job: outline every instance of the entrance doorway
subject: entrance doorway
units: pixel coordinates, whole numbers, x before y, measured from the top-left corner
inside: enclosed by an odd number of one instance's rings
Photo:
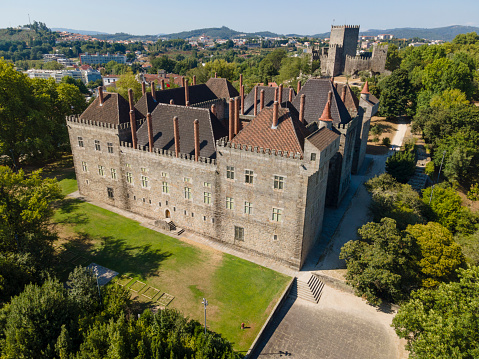
[[[167,208],[165,211],[165,217],[167,218],[171,218],[171,215],[169,210]]]

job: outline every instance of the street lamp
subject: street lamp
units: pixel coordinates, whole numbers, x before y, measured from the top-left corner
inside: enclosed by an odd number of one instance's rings
[[[208,300],[207,302],[206,298],[203,298],[202,304],[204,305],[204,318],[205,324],[204,323],[205,336],[206,334],[206,308],[208,304]]]
[[[98,278],[98,268],[96,267],[94,267],[94,270],[96,277],[97,286],[99,294],[99,299],[101,305],[101,294]]]

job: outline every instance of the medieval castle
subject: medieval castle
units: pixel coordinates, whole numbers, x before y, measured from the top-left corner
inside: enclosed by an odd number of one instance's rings
[[[348,85],[338,84],[329,79],[311,79],[301,88],[300,83],[296,93],[292,88],[256,86],[246,97],[240,77],[240,94],[226,79],[212,78],[205,84],[196,84],[195,77],[191,86],[186,79],[183,87],[166,90],[146,92],[144,86],[142,98],[135,104],[131,90],[128,101],[117,93],[105,93],[99,87],[99,95],[82,115],[66,118],[80,194],[90,198],[155,219],[158,225],[166,229],[181,227],[218,241],[229,243],[237,248],[269,257],[299,270],[321,232],[325,204],[337,206],[349,187],[350,175],[359,169],[364,159],[371,115],[377,111],[378,100],[368,92],[367,82],[358,100]]]
[[[373,73],[384,73],[388,49],[388,45],[377,45],[373,47],[373,51],[364,55],[356,56],[356,52],[359,33],[359,26],[342,25],[344,26],[331,26],[331,32],[329,46],[328,48],[310,48],[309,52],[313,60],[320,60],[321,66],[321,76],[336,76],[341,74],[350,75],[354,75],[361,71],[367,70]]]

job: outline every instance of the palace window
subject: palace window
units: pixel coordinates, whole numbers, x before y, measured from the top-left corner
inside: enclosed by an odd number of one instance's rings
[[[211,193],[209,192],[204,192],[204,203],[207,204],[211,204]]]
[[[97,151],[101,151],[100,141],[98,140],[93,141],[95,142],[95,150]]]
[[[87,172],[88,171],[87,164],[85,161],[82,161],[82,170],[83,172]]]
[[[142,175],[141,178],[142,187],[145,188],[149,187],[148,186],[148,177]]]
[[[133,177],[131,172],[126,172],[126,178],[127,182],[131,184],[132,183],[132,179]]]
[[[315,161],[316,159],[316,153],[311,153],[311,161]]]
[[[84,142],[82,137],[78,137],[78,146],[80,147],[84,147]]]
[[[249,184],[253,184],[253,176],[254,174],[252,170],[245,170],[245,183]]]
[[[114,189],[109,187],[108,186],[107,191],[108,198],[114,198],[113,190]]]
[[[165,172],[161,172],[161,176],[164,177],[168,177],[168,174]]]
[[[104,176],[104,167],[100,165],[98,165],[98,172],[100,176]]]
[[[167,194],[169,193],[169,189],[168,182],[162,182],[162,193]]]
[[[227,166],[227,171],[226,175],[227,179],[231,179],[234,180],[234,167],[232,166]]]
[[[190,187],[185,187],[184,190],[185,199],[191,200],[192,196],[191,189]]]
[[[249,202],[245,201],[244,204],[244,213],[249,215],[252,214],[252,206],[251,202]]]
[[[272,216],[272,220],[277,222],[281,221],[282,217],[282,209],[274,208],[273,208]]]
[[[108,153],[113,153],[113,143],[107,143]]]
[[[185,183],[191,183],[191,178],[187,177],[183,177],[185,178],[183,179]]]
[[[233,210],[234,208],[234,199],[230,197],[226,197],[226,208],[230,210]]]
[[[142,173],[146,173],[149,171],[145,168],[141,167],[140,170]]]
[[[282,190],[284,186],[284,177],[275,175],[274,178],[274,189]]]
[[[111,168],[111,178],[115,180],[117,179],[117,176],[116,169]]]
[[[204,182],[203,185],[204,187],[211,188],[211,183],[207,182]]]
[[[235,239],[237,241],[244,241],[244,228],[242,227],[235,226],[234,240]]]

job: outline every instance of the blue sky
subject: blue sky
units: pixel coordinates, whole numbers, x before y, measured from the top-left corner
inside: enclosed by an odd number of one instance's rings
[[[151,1],[139,0],[89,1],[85,2],[48,0],[2,0],[0,15],[0,28],[28,23],[28,13],[32,20],[44,22],[50,28],[59,27],[83,30],[93,30],[111,33],[120,32],[135,34],[148,34],[169,33],[200,28],[226,26],[238,31],[253,32],[267,30],[283,34],[289,33],[312,34],[327,32],[332,24],[360,24],[361,30],[403,27],[416,27],[429,28],[456,25],[479,26],[479,0],[407,0],[395,1],[349,0],[335,1],[313,0],[244,0],[235,2],[218,0],[189,0]]]

